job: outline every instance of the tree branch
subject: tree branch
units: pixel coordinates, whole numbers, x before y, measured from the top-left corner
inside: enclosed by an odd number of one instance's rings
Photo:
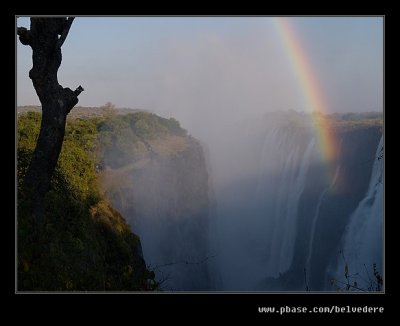
[[[346,287],[350,287],[358,290],[363,292],[367,292],[367,290],[361,288],[356,286],[349,283],[347,283],[340,281],[336,279],[333,279],[333,282],[339,283],[348,286]]]
[[[168,266],[180,264],[193,265],[198,265],[203,263],[212,258],[216,257],[216,255],[211,255],[213,256],[207,256],[203,259],[199,261],[184,261],[172,262],[161,265],[158,265],[153,268],[155,269],[159,269],[159,268]]]
[[[78,95],[83,91],[84,91],[83,87],[80,85],[75,89],[74,93],[76,96],[80,96]]]
[[[30,30],[19,28],[17,30],[21,43],[30,45],[32,49],[32,68],[29,74],[36,92],[42,105],[42,120],[41,127],[34,152],[24,180],[24,190],[30,202],[32,222],[39,226],[43,223],[47,206],[46,195],[49,189],[61,150],[65,133],[66,119],[69,112],[78,102],[78,95],[84,89],[80,86],[75,92],[68,88],[64,88],[58,83],[57,73],[62,61],[61,47],[65,41],[74,18],[70,17],[30,17]]]
[[[24,27],[18,27],[17,30],[17,34],[19,37],[20,42],[24,45],[31,45],[31,32]]]
[[[307,280],[307,277],[306,268],[304,268],[304,277],[306,292],[309,292],[309,288]]]
[[[73,21],[75,17],[68,17],[66,21],[62,32],[61,35],[58,40],[56,44],[56,50],[60,49],[64,42],[68,34]]]

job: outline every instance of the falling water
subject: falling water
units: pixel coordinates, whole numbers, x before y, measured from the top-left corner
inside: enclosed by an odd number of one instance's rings
[[[277,209],[275,215],[275,226],[270,253],[269,268],[271,275],[276,275],[285,271],[289,268],[292,260],[297,224],[297,212],[300,197],[304,189],[306,176],[310,162],[311,154],[315,144],[314,138],[312,138],[309,143],[306,150],[303,155],[301,164],[299,167],[294,164],[293,156],[298,157],[297,149],[291,152],[284,168],[284,176],[279,191]]]
[[[382,266],[383,210],[383,157],[381,156],[383,145],[383,137],[382,137],[377,148],[370,181],[368,189],[365,196],[351,216],[342,241],[343,255],[339,255],[339,260],[336,272],[336,279],[341,280],[344,278],[345,265],[347,264],[349,274],[354,275],[353,281],[358,282],[358,287],[366,289],[372,284],[374,286],[373,264],[376,264],[376,268],[379,273],[382,273]]]
[[[340,165],[338,165],[336,169],[335,174],[330,185],[326,188],[324,190],[321,194],[319,198],[314,216],[312,220],[311,229],[311,234],[309,243],[308,254],[307,259],[305,264],[308,270],[310,270],[310,264],[314,242],[314,241],[316,226],[320,212],[320,209],[323,202],[327,193],[333,188],[337,180],[339,173],[340,169]]]

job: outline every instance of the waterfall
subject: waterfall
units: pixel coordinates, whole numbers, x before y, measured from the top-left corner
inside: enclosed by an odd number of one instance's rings
[[[383,159],[381,155],[383,146],[383,137],[382,136],[376,151],[372,172],[368,189],[365,196],[351,216],[342,240],[342,249],[343,255],[340,255],[335,277],[338,280],[343,280],[346,263],[350,275],[357,274],[352,281],[356,281],[359,287],[367,290],[374,278],[372,264],[376,264],[377,271],[382,275],[383,245]]]
[[[296,237],[297,221],[297,214],[300,198],[305,186],[306,178],[315,148],[315,139],[306,133],[302,134],[276,128],[272,128],[266,135],[259,165],[258,182],[254,205],[259,215],[260,223],[264,229],[264,256],[264,276],[277,276],[287,270],[291,264],[294,252],[294,245]]]
[[[303,192],[305,186],[305,182],[308,169],[310,162],[311,154],[315,144],[315,140],[313,137],[308,145],[303,157],[301,165],[299,170],[298,175],[294,184],[293,189],[289,194],[288,203],[288,208],[285,220],[284,221],[284,229],[286,230],[285,235],[282,241],[282,244],[280,256],[280,267],[281,271],[287,270],[290,266],[294,251],[294,244],[296,235],[297,223],[297,214],[300,197]]]
[[[277,206],[274,219],[275,225],[269,259],[269,268],[270,274],[275,276],[279,273],[285,272],[290,266],[292,260],[297,224],[297,211],[300,197],[304,189],[306,176],[310,162],[311,154],[315,144],[314,138],[312,138],[309,143],[304,153],[300,166],[296,165],[292,157],[298,157],[298,150],[292,150],[283,169],[284,175],[279,188]]]
[[[331,190],[334,186],[337,180],[339,173],[340,169],[340,165],[338,165],[336,169],[335,174],[330,185],[326,188],[324,190],[321,194],[319,198],[314,216],[312,220],[309,245],[308,252],[308,254],[305,265],[308,271],[309,269],[310,271],[310,264],[312,253],[312,249],[313,249],[316,226],[320,212],[320,209],[325,197],[329,190]]]
[[[264,124],[262,129],[247,138],[241,133],[222,146],[219,155],[226,156],[225,160],[215,161],[215,170],[221,179],[216,179],[215,208],[211,214],[215,226],[214,247],[217,254],[215,261],[221,280],[217,285],[228,291],[275,291],[304,290],[304,266],[307,270],[308,283],[314,291],[324,290],[330,276],[336,271],[337,261],[333,263],[340,241],[345,241],[343,235],[346,225],[351,229],[349,237],[363,246],[368,243],[368,233],[374,234],[375,223],[365,221],[365,226],[357,230],[362,220],[361,216],[357,217],[358,222],[349,223],[352,213],[365,216],[368,204],[369,215],[376,215],[382,205],[381,172],[376,169],[380,166],[375,162],[372,179],[369,185],[374,154],[381,135],[377,128],[340,131],[337,136],[340,140],[338,158],[333,164],[333,174],[330,179],[326,178],[328,165],[321,157],[312,125],[272,120]],[[342,245],[348,259],[353,244]],[[367,255],[365,248],[359,255]],[[379,269],[382,264],[374,259]],[[358,213],[354,213],[359,204]]]

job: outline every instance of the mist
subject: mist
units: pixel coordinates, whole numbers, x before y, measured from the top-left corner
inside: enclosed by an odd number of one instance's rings
[[[226,142],[235,135],[243,122],[248,125],[262,118],[265,112],[294,110],[302,112],[310,112],[301,84],[272,17],[122,17],[78,17],[74,22],[67,41],[63,47],[63,61],[59,73],[60,84],[73,88],[80,84],[87,90],[80,95],[79,106],[100,106],[109,101],[117,106],[146,110],[167,118],[174,117],[196,138],[208,146],[212,157],[226,146],[233,147]],[[290,22],[298,35],[326,103],[323,113],[383,111],[383,23],[380,17],[349,18],[337,17],[293,17]],[[17,42],[17,105],[39,104],[28,75],[31,64],[30,49]],[[29,27],[28,18],[18,18],[18,24]],[[252,130],[242,130],[243,137]]]
[[[248,115],[259,116],[261,112],[292,109],[300,111],[309,111],[290,59],[272,17],[189,17],[105,18],[79,17],[75,20],[63,49],[63,61],[59,73],[60,84],[73,88],[78,84],[82,84],[86,90],[80,97],[80,106],[99,106],[109,101],[120,107],[128,107],[154,111],[164,116],[175,116],[198,137],[202,134],[196,134],[200,124],[229,119],[241,119]],[[299,18],[291,18],[291,23],[298,35],[321,91],[326,99],[330,112],[342,112],[381,111],[383,88],[383,27],[381,18]],[[17,105],[27,105],[39,103],[27,74],[31,66],[31,50],[17,42]],[[29,21],[25,18],[19,18],[17,24],[29,27]]]
[[[127,214],[127,218],[142,238],[144,255],[153,265],[188,259],[200,260],[211,255],[216,256],[199,269],[170,268],[176,276],[171,288],[182,290],[257,291],[303,291],[307,287],[317,291],[329,289],[328,280],[333,274],[339,278],[342,266],[338,259],[340,248],[352,248],[350,236],[356,233],[352,225],[360,223],[357,210],[367,211],[362,201],[373,192],[372,169],[377,166],[376,153],[382,137],[381,126],[338,131],[336,136],[340,145],[340,154],[332,164],[336,173],[330,178],[326,177],[326,166],[318,146],[318,137],[309,114],[311,109],[289,56],[270,17],[212,18],[125,18],[120,20],[116,18],[77,18],[63,49],[63,61],[59,76],[60,83],[72,88],[81,83],[85,89],[78,102],[83,106],[99,106],[109,101],[120,107],[127,107],[155,113],[166,118],[174,117],[202,145],[196,160],[190,155],[179,161],[180,168],[189,161],[193,177],[188,173],[182,178],[176,174],[177,162],[168,157],[151,164],[140,176],[141,184],[147,185],[133,194],[125,194],[122,200],[136,202],[136,212],[131,212],[121,203],[115,205]],[[383,18],[292,18],[293,26],[301,36],[300,42],[304,48],[326,105],[322,113],[383,112]],[[169,185],[188,183],[193,192],[200,180],[207,181],[208,208],[201,193],[202,208],[191,208],[190,212],[177,214],[180,221],[173,232],[171,202],[184,202],[185,196],[175,196],[180,190]],[[27,75],[29,68],[27,48],[17,44],[17,101],[19,105],[38,103]],[[368,225],[379,225],[374,231],[372,227],[360,235],[362,244],[373,238],[374,262],[382,269],[381,237],[379,238],[382,201],[376,200],[374,214],[362,213],[372,218]],[[171,233],[180,239],[174,248],[167,247]],[[196,232],[206,232],[196,244],[190,242]],[[201,226],[187,226],[189,217],[202,222]],[[106,39],[90,38],[99,31],[103,31]],[[372,264],[363,248],[361,258]],[[152,221],[154,217],[167,216],[165,220]],[[178,253],[177,249],[183,242],[186,246]],[[108,155],[121,155],[111,149]],[[192,282],[189,276],[203,278]],[[201,165],[201,177],[195,171]],[[140,212],[145,218],[137,221]],[[305,285],[304,270],[308,271]]]

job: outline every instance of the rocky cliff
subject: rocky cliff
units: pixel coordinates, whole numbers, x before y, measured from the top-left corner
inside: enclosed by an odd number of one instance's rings
[[[100,137],[102,144],[102,152],[99,156],[99,160],[101,186],[105,195],[124,216],[142,240],[144,255],[147,263],[155,272],[162,288],[168,290],[210,290],[210,283],[207,264],[211,254],[208,250],[208,175],[202,147],[197,140],[187,134],[174,119],[164,119],[149,113],[140,112],[107,120],[100,128]]]
[[[138,291],[153,290],[158,288],[153,272],[147,269],[143,256],[140,239],[131,229],[119,212],[112,207],[99,191],[93,156],[97,141],[97,120],[84,120],[68,121],[65,139],[55,174],[52,179],[51,188],[46,197],[45,217],[42,226],[33,225],[30,218],[31,204],[24,194],[23,182],[25,173],[31,158],[39,130],[41,114],[34,112],[19,115],[18,124],[18,179],[17,242],[18,258],[18,270],[17,291]]]

